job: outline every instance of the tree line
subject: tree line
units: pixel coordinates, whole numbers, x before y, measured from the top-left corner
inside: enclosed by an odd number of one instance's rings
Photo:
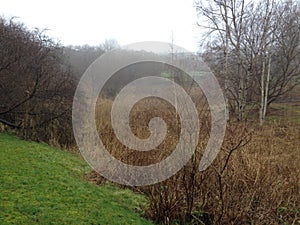
[[[263,0],[259,1],[233,0],[214,0],[210,1],[196,0],[195,4],[199,17],[199,27],[206,31],[202,39],[204,50],[201,54],[219,79],[223,88],[231,118],[236,118],[240,121],[244,121],[252,111],[256,110],[260,123],[263,124],[270,104],[291,90],[300,83],[300,3],[295,0]],[[67,145],[73,142],[71,123],[71,109],[74,92],[79,78],[93,61],[105,52],[119,46],[116,40],[107,40],[98,46],[64,46],[50,38],[44,30],[35,29],[30,31],[24,24],[15,22],[13,18],[8,20],[0,16],[0,122],[2,126],[12,128],[23,136],[43,141],[53,140],[61,145]]]
[[[77,81],[89,65],[98,57],[106,51],[119,46],[115,40],[107,40],[102,44],[96,47],[86,46],[71,46],[65,47],[48,36],[45,30],[34,29],[30,31],[23,23],[15,22],[14,17],[8,20],[4,18],[0,17],[0,121],[0,126],[4,129],[12,129],[18,134],[25,138],[29,138],[35,140],[49,142],[53,144],[67,147],[74,144],[71,122],[71,111],[72,103]]]

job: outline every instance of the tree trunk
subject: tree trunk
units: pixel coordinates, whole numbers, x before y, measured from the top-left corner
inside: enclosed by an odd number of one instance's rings
[[[265,96],[265,55],[264,55],[262,60],[263,60],[262,64],[261,77],[261,98],[259,114],[259,121],[261,126],[263,125],[264,119],[264,112],[263,114],[264,110]]]

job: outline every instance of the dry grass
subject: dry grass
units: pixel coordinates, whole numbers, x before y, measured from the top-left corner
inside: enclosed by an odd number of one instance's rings
[[[299,166],[300,158],[300,126],[292,124],[280,124],[272,124],[264,126],[263,129],[256,129],[251,142],[240,151],[234,154],[228,167],[225,181],[229,189],[228,189],[226,197],[227,206],[225,211],[223,224],[300,224],[300,187],[299,178],[300,170]]]
[[[142,188],[135,188],[135,190],[146,194],[150,200],[150,205],[146,212],[146,216],[152,218],[156,223],[171,224],[181,224],[189,222],[191,224],[300,224],[300,185],[299,178],[300,170],[299,166],[300,158],[300,125],[286,121],[267,123],[261,128],[255,124],[241,124],[229,123],[222,150],[213,164],[204,172],[198,172],[199,160],[207,143],[210,126],[207,105],[203,98],[199,98],[197,109],[201,119],[200,143],[194,156],[186,166],[178,173],[162,183]],[[130,123],[132,131],[140,138],[146,138],[150,134],[147,126],[150,119],[156,116],[163,118],[168,126],[168,133],[166,138],[156,149],[142,153],[131,150],[121,144],[115,136],[110,123],[110,113],[112,101],[105,99],[98,100],[97,121],[98,133],[108,150],[117,158],[127,163],[135,165],[147,165],[158,162],[167,157],[172,152],[178,141],[180,125],[174,118],[176,118],[174,108],[162,101],[152,98],[136,105],[131,114]],[[102,178],[93,174],[92,179],[100,184]]]

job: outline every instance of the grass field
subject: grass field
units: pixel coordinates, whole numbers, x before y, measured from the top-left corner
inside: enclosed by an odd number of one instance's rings
[[[267,118],[267,120],[271,122],[282,121],[290,122],[300,124],[300,103],[294,102],[296,103],[272,103],[270,106],[269,114]]]
[[[152,224],[140,216],[141,211],[141,206],[147,204],[146,200],[143,196],[135,194],[128,190],[106,185],[100,187],[83,180],[84,174],[90,170],[90,169],[84,161],[78,157],[70,153],[41,144],[19,140],[15,137],[0,132],[0,224],[61,224]]]

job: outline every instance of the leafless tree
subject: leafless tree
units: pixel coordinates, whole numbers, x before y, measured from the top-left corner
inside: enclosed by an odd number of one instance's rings
[[[101,47],[105,52],[110,51],[114,49],[119,48],[120,46],[117,41],[116,39],[106,39],[104,43],[101,46]]]
[[[199,26],[206,29],[209,40],[206,35],[207,51],[204,55],[207,60],[214,71],[223,81],[223,85],[231,111],[237,111],[237,116],[239,120],[243,120],[246,115],[246,106],[257,106],[259,109],[259,115],[260,125],[265,119],[269,104],[281,96],[288,92],[299,83],[299,3],[293,0],[285,1],[270,0],[266,1],[223,0],[215,0],[208,3],[200,1],[196,1],[197,10],[202,20]]]
[[[225,93],[227,97],[233,99],[236,103],[237,107],[238,118],[240,121],[244,120],[247,95],[247,82],[249,74],[243,68],[242,41],[244,37],[244,21],[247,16],[246,9],[250,6],[243,0],[238,1],[234,0],[215,0],[208,3],[200,0],[196,2],[196,9],[200,16],[206,20],[198,23],[200,27],[208,29],[208,35],[209,35],[222,41],[218,44],[224,52],[224,58],[222,61],[223,67],[220,73],[223,73],[225,77],[224,88],[225,86]],[[230,79],[229,68],[230,66],[234,71],[235,79]],[[229,65],[229,57],[235,60],[235,64]],[[229,88],[229,82],[231,81],[231,88]]]
[[[13,19],[7,21],[1,17],[0,24],[0,77],[1,81],[0,88],[0,122],[9,127],[17,129],[24,137],[38,139],[47,141],[53,137],[55,132],[59,132],[58,127],[70,127],[61,124],[67,121],[66,117],[62,120],[58,119],[64,116],[70,115],[71,104],[73,95],[74,86],[67,67],[64,64],[61,47],[46,35],[44,31],[36,29],[32,31],[27,30],[22,24],[13,22]],[[61,132],[66,134],[70,132]]]

